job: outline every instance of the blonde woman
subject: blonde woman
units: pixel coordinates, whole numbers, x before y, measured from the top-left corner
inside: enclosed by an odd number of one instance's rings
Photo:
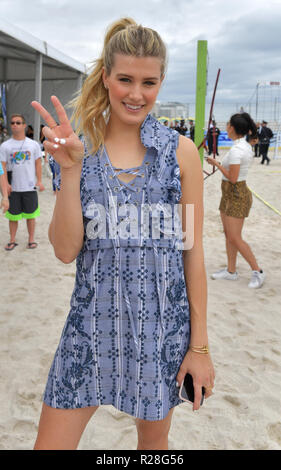
[[[48,234],[56,255],[65,264],[76,259],[77,269],[75,285],[71,300],[71,307],[48,378],[35,449],[76,449],[86,424],[100,405],[109,404],[135,417],[138,436],[138,449],[167,449],[169,431],[174,407],[182,402],[179,397],[179,387],[188,371],[192,375],[195,389],[194,411],[199,409],[203,385],[209,397],[214,383],[214,371],[208,348],[206,313],[206,280],[202,244],[203,209],[202,204],[202,171],[196,147],[190,140],[163,126],[149,114],[155,102],[165,74],[166,48],[158,33],[135,23],[132,19],[124,18],[110,26],[105,37],[104,48],[75,103],[75,115],[84,137],[80,140],[73,131],[63,108],[56,96],[51,98],[59,119],[59,125],[39,103],[32,104],[46,121],[44,147],[60,165],[59,189]],[[150,223],[148,233],[142,232],[144,208],[155,206],[164,210],[164,216],[170,220],[170,207],[194,205],[194,245],[188,250],[183,251],[183,244],[175,230],[170,233],[161,221],[158,237],[150,234],[157,224],[155,212],[149,213]],[[183,233],[192,221],[183,219]],[[128,221],[133,231],[126,237]]]

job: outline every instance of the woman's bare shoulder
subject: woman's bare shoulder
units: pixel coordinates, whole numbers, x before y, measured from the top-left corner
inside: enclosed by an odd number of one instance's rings
[[[193,173],[200,168],[200,171],[202,171],[200,156],[198,150],[196,146],[192,140],[184,136],[180,135],[179,138],[179,142],[176,154],[178,163],[179,165],[181,178],[190,173],[193,169]]]

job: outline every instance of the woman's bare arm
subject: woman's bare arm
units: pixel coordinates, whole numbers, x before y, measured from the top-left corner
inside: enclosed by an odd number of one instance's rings
[[[54,248],[55,253],[58,258],[65,263],[70,263],[75,259],[82,247],[84,230],[81,204],[80,199],[80,179],[82,164],[84,153],[84,148],[82,143],[73,131],[66,113],[63,107],[57,97],[53,96],[51,99],[56,111],[59,121],[59,125],[41,104],[37,102],[32,102],[32,105],[46,122],[48,126],[43,128],[43,132],[47,140],[44,141],[44,147],[47,152],[52,155],[60,166],[61,170],[61,189],[57,193],[55,207],[52,220],[49,229],[49,238]]]
[[[233,164],[229,165],[229,170],[223,167],[223,165],[215,159],[208,157],[207,158],[208,163],[213,165],[217,167],[221,172],[231,183],[235,184],[237,181],[239,176],[240,168],[240,164]]]
[[[191,345],[204,345],[208,343],[206,314],[207,306],[207,285],[204,261],[203,242],[203,219],[204,215],[203,204],[203,174],[200,160],[196,146],[188,139],[180,139],[177,155],[181,173],[181,179],[182,197],[180,201],[182,205],[182,219],[183,233],[187,232],[188,226],[192,223],[194,228],[193,233],[193,244],[190,248],[190,239],[187,248],[183,251],[185,276],[187,286],[190,305],[192,329],[191,334]],[[186,205],[193,205],[194,213],[193,220],[186,220]]]
[[[57,191],[56,202],[52,219],[49,228],[49,239],[54,248],[56,257],[65,263],[70,263],[76,258],[82,247],[84,233],[82,211],[80,199],[80,186],[81,164],[77,164],[69,169],[61,169],[61,189]]]
[[[187,232],[188,224],[193,224],[194,230],[193,246],[188,246],[183,255],[185,277],[190,307],[191,332],[190,345],[200,347],[208,345],[207,320],[207,281],[204,261],[203,242],[203,219],[204,215],[203,204],[203,175],[201,163],[197,148],[191,140],[181,136],[179,142],[177,153],[181,176],[182,197],[180,202],[182,205],[182,222],[183,232]],[[193,378],[195,397],[193,406],[193,410],[199,410],[202,393],[202,386],[208,389],[205,396],[207,398],[212,394],[211,389],[214,383],[214,368],[209,354],[201,354],[193,352],[189,349],[180,368],[177,378],[178,383],[181,384],[187,372],[191,374]],[[193,205],[194,211],[194,216],[192,221],[185,216],[185,209],[186,205]],[[190,245],[190,240],[187,240],[187,245]]]

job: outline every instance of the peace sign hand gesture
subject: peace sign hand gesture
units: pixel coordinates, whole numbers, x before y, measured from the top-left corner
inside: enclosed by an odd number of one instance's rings
[[[81,163],[84,155],[84,148],[82,143],[76,134],[74,133],[64,108],[56,96],[52,96],[51,100],[56,111],[59,120],[59,124],[56,123],[54,119],[44,107],[39,102],[35,101],[31,102],[32,107],[40,114],[47,124],[43,129],[43,134],[48,140],[44,140],[44,147],[47,152],[53,156],[59,165],[63,168],[68,169],[72,167],[77,163]]]

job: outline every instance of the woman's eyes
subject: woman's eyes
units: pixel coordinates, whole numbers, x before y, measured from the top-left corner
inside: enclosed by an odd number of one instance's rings
[[[129,83],[131,80],[129,78],[125,78],[126,77],[118,79],[122,82]],[[156,84],[155,82],[149,81],[145,81],[144,84],[150,86],[152,86]]]

